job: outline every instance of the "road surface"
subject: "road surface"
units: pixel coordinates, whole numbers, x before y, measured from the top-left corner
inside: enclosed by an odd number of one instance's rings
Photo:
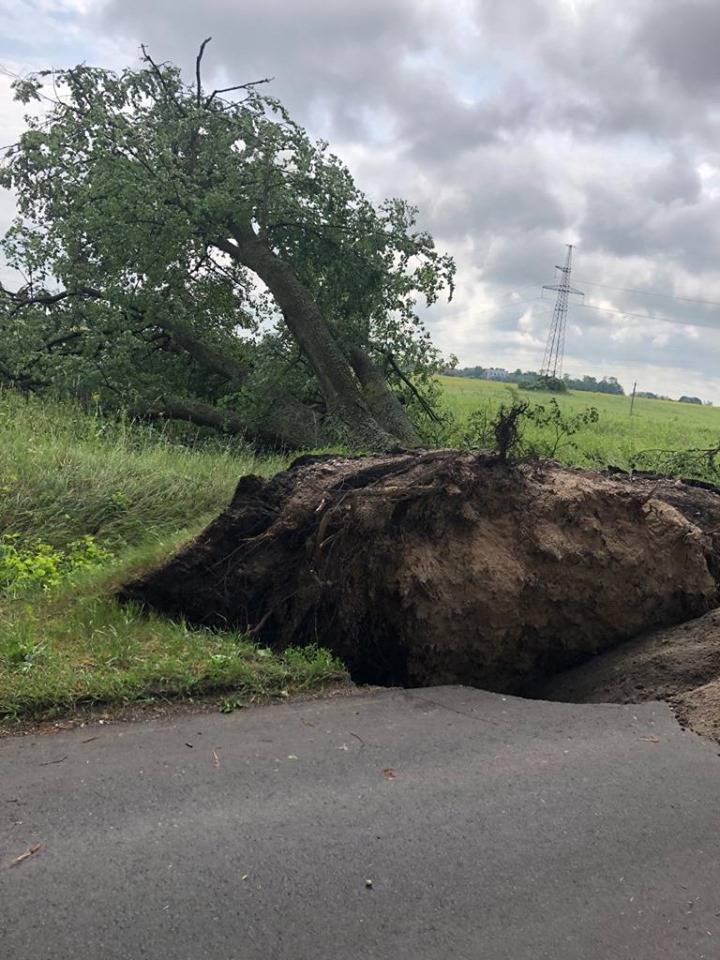
[[[0,740],[0,957],[15,960],[372,960],[624,960],[716,960],[720,955],[720,763],[717,746],[679,729],[666,705],[575,705],[519,700],[457,686],[410,691],[389,691],[219,714],[187,715],[167,721],[96,725],[48,736],[36,735]]]

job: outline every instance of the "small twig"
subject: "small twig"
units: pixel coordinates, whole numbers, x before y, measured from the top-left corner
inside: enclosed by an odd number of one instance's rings
[[[32,846],[26,851],[14,859],[9,865],[9,867],[14,867],[20,864],[42,850],[46,846],[42,843],[37,843]]]
[[[59,759],[42,762],[38,765],[43,766],[62,763],[63,761],[67,759],[67,755],[65,755]]]

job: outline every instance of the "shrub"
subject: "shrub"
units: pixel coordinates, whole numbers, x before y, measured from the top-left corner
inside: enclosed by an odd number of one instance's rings
[[[508,404],[501,404],[493,417],[488,406],[478,409],[470,414],[462,440],[462,446],[492,450],[503,460],[526,456],[542,456],[554,458],[562,448],[575,448],[575,443],[570,438],[585,427],[598,422],[600,412],[593,406],[573,414],[563,412],[556,398],[551,398],[547,404],[535,404],[515,399]],[[531,423],[541,435],[531,442],[525,441],[525,429]]]

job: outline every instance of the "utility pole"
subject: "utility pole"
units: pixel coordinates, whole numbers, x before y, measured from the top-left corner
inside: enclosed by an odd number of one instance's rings
[[[630,416],[633,416],[633,411],[636,393],[637,381],[634,381],[633,388],[631,397],[630,412]]]
[[[556,269],[560,272],[557,282],[552,285],[543,285],[543,289],[556,291],[557,295],[540,374],[545,377],[558,378],[562,377],[562,367],[565,348],[566,326],[569,294],[584,296],[583,292],[571,286],[570,281],[572,263],[573,245],[568,244],[566,259],[564,266],[556,265]]]

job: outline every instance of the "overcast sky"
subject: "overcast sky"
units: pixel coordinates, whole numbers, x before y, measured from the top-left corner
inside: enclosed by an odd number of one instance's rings
[[[156,59],[174,59],[191,69],[200,40],[214,36],[206,55],[208,74],[239,82],[273,75],[273,91],[314,135],[326,137],[351,168],[360,186],[374,198],[400,195],[420,206],[422,223],[458,261],[458,289],[453,304],[434,307],[427,320],[439,346],[465,363],[538,369],[553,300],[538,300],[541,284],[553,282],[553,265],[563,261],[566,242],[577,243],[575,283],[586,292],[585,306],[570,306],[565,370],[572,374],[615,375],[625,385],[671,394],[692,393],[720,404],[720,308],[687,301],[720,301],[720,7],[717,0],[202,0],[4,0],[0,62],[14,73],[80,62],[116,67],[136,61],[140,42],[148,43]],[[9,80],[0,76],[0,120],[5,144],[22,128],[21,111],[10,101]],[[12,197],[0,197],[0,227],[12,217]]]

